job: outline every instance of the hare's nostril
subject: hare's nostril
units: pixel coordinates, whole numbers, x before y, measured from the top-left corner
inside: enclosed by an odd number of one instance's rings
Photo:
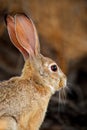
[[[65,77],[61,77],[60,80],[59,87],[66,87],[67,85],[67,78],[64,76]]]

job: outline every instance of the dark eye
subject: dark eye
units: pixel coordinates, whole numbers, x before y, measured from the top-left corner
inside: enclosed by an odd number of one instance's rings
[[[53,64],[55,65],[51,65],[51,70],[55,72],[57,71],[57,65]]]

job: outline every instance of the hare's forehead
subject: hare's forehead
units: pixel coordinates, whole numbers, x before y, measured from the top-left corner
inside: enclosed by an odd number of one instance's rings
[[[44,66],[47,67],[48,67],[53,64],[57,64],[55,62],[51,60],[46,60],[48,61],[44,62]]]
[[[45,67],[48,67],[50,63],[46,62],[44,64]]]
[[[41,59],[42,63],[42,66],[43,64],[46,68],[47,67],[53,64],[56,64],[55,61],[54,61],[51,59],[47,57],[42,57],[42,61]]]

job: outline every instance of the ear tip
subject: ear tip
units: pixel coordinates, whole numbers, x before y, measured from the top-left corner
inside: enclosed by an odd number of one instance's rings
[[[20,15],[27,17],[30,21],[31,19],[30,15],[27,14],[23,12],[22,13],[18,13],[14,16],[22,16]],[[9,15],[10,14],[6,13],[4,15],[4,19],[6,26],[7,24],[7,18]]]
[[[29,18],[27,14],[26,13],[22,13],[22,15],[26,16],[25,17]]]
[[[30,21],[31,19],[31,18],[29,14],[22,12],[23,13],[18,13],[14,16],[23,16],[29,19]]]

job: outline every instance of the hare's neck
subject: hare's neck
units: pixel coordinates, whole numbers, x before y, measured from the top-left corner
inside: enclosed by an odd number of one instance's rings
[[[33,82],[34,80],[33,85],[38,93],[42,96],[46,96],[51,97],[52,94],[50,90],[47,86],[44,86],[42,82],[40,82],[37,78],[36,80],[34,77]]]
[[[30,60],[27,60],[24,65],[24,68],[23,68],[21,77],[27,79],[31,79],[32,78],[33,70],[33,69],[29,61]]]

